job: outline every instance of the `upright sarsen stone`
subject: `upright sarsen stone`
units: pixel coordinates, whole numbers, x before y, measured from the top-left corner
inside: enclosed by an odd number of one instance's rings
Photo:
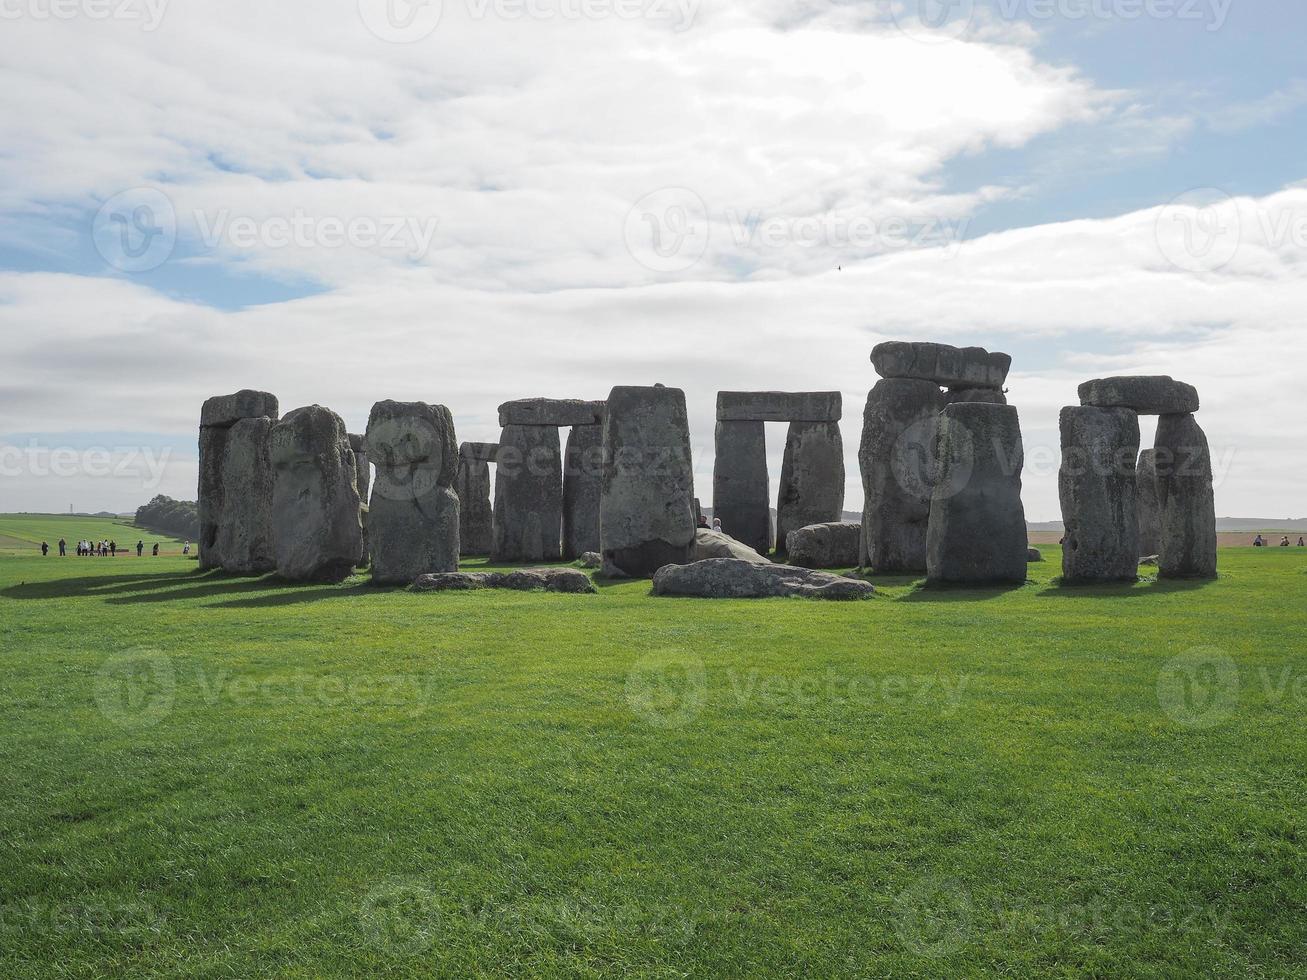
[[[588,552],[597,552],[600,548],[600,507],[603,461],[603,424],[574,425],[571,429],[566,444],[563,478],[562,550],[564,559],[573,560]]]
[[[770,494],[764,425],[762,421],[726,421],[717,421],[715,432],[715,455],[713,475],[713,516],[721,521],[723,531],[761,554],[770,552],[772,545],[772,528]]]
[[[1158,495],[1155,449],[1149,448],[1140,452],[1136,468],[1136,510],[1139,540],[1140,557],[1159,555],[1161,547],[1161,513]]]
[[[477,451],[477,446],[493,445],[497,450],[497,444],[479,444],[463,443],[460,449],[455,487],[460,507],[460,550],[462,555],[489,555],[492,546],[493,510],[490,497],[491,489],[489,463],[494,457],[493,451]]]
[[[1059,493],[1065,533],[1063,539],[1063,580],[1068,583],[1131,581],[1137,579],[1139,554],[1136,502],[1136,467],[1140,436],[1137,414],[1128,408],[1064,407],[1060,415],[1062,461],[1059,473]]]
[[[362,550],[356,466],[343,421],[332,411],[316,405],[294,410],[273,426],[270,436],[270,456],[275,475],[272,510],[273,539],[277,573],[291,581],[341,581],[350,574]]]
[[[1164,414],[1159,419],[1155,442],[1155,464],[1161,519],[1161,546],[1159,554],[1159,576],[1163,578],[1215,579],[1217,572],[1217,536],[1210,450],[1205,434],[1192,414]]]
[[[277,397],[267,392],[245,389],[232,394],[211,397],[204,402],[201,410],[199,438],[197,504],[200,535],[197,543],[200,569],[220,568],[224,564],[219,541],[224,509],[224,488],[223,463],[230,429],[240,420],[248,418],[268,418],[274,421],[278,418],[279,408]]]
[[[845,472],[842,438],[838,422],[819,422],[797,421],[789,425],[784,453],[777,506],[776,527],[777,550],[783,553],[789,532],[809,525],[841,521],[845,490]]]
[[[885,379],[878,382],[867,397],[859,456],[864,492],[862,563],[882,574],[918,574],[926,572],[926,540],[936,462],[936,436],[943,397],[937,384],[930,381],[910,379]]]
[[[447,407],[419,402],[385,401],[373,405],[364,444],[377,472],[368,517],[373,581],[383,584],[410,584],[420,575],[458,570],[460,504],[453,487],[458,465],[453,419]]]
[[[1021,583],[1026,579],[1027,531],[1020,493],[1023,454],[1018,415],[1015,407],[971,402],[950,405],[940,414],[938,440],[939,466],[932,497],[927,540],[927,580],[933,584],[978,584]]]
[[[562,503],[562,463],[558,428],[552,426],[510,424],[503,427],[496,460],[494,522],[491,556],[494,561],[517,562],[558,561],[561,553]]]
[[[263,417],[239,420],[228,430],[221,467],[223,514],[218,530],[216,542],[223,569],[229,573],[247,575],[268,573],[275,569],[272,521],[272,504],[274,476],[270,455],[270,441],[273,419]]]
[[[674,388],[622,386],[613,388],[608,398],[604,435],[604,464],[601,503],[601,548],[605,569],[612,573],[647,578],[664,565],[688,563],[692,558],[695,536],[693,509],[694,491],[690,441],[684,392]]]

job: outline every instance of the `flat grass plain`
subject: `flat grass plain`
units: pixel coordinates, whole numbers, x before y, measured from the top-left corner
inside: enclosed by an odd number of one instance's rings
[[[136,527],[127,518],[83,517],[68,515],[0,514],[0,555],[20,555],[38,552],[42,541],[48,543],[52,553],[57,555],[57,544],[61,537],[67,541],[70,550],[74,551],[78,540],[113,540],[123,549],[134,548],[137,541],[143,541],[146,549],[150,549],[156,542],[160,543],[161,552],[181,552],[182,543],[175,538]]]
[[[653,599],[647,582],[600,584],[599,595],[413,594],[352,579],[337,587],[203,575],[187,560],[0,558],[0,649],[5,737],[0,742],[0,975],[20,977],[833,976],[1302,976],[1307,966],[1307,638],[1307,555],[1295,550],[1223,550],[1219,581],[1060,589],[1054,547],[1021,589],[932,591],[907,578],[875,578],[881,594],[865,603]]]

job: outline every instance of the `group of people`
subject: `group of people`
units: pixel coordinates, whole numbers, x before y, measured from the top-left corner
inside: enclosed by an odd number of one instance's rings
[[[80,557],[87,556],[110,557],[116,557],[119,550],[116,540],[102,540],[98,542],[84,539],[76,542],[76,555]],[[58,542],[58,552],[60,557],[67,557],[67,541],[61,538]],[[138,540],[135,547],[137,557],[143,557],[145,546],[143,540]],[[41,552],[43,556],[48,556],[50,549],[48,542],[42,541],[41,546]],[[152,547],[152,556],[157,557],[159,553],[159,543],[155,542]],[[184,553],[189,553],[189,543],[187,543]]]
[[[1270,542],[1262,537],[1259,533],[1253,543],[1253,547],[1270,547]],[[1288,535],[1284,535],[1279,543],[1279,547],[1290,547],[1290,539]],[[1307,547],[1307,543],[1303,536],[1299,536],[1297,543],[1297,547]]]
[[[718,532],[722,532],[722,525],[719,518],[714,517],[710,527],[708,519],[705,515],[700,514],[698,518],[697,527],[701,529],[710,529]]]

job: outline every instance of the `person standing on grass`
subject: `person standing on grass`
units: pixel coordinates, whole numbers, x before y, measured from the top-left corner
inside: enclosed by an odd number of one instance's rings
[[[159,553],[159,545],[157,542],[153,544],[152,551],[152,557],[158,557]]]
[[[184,556],[188,556],[190,552],[190,548],[189,541],[184,542],[183,553]]]
[[[1264,547],[1264,541],[1261,535],[1259,533],[1255,538],[1253,544],[1254,547]]]
[[[1288,536],[1284,535],[1280,543],[1280,547],[1290,547],[1290,541]]]
[[[144,547],[143,540],[138,540],[136,547],[137,558],[142,557]]]
[[[1303,536],[1300,536],[1297,543],[1297,547],[1304,547],[1305,545]]]
[[[111,557],[116,557],[116,551],[117,549],[116,540],[111,539],[109,544],[110,552]]]
[[[47,542],[43,541],[41,544],[41,551],[43,557],[47,557],[49,550],[49,546]]]
[[[61,538],[58,543],[60,557],[66,557],[66,540],[63,538]]]

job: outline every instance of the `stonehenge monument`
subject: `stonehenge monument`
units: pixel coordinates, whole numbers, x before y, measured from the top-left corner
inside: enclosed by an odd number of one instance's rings
[[[271,515],[276,572],[290,581],[341,581],[352,572],[361,550],[361,530],[356,465],[343,422],[333,411],[314,405],[292,411],[270,429],[270,458],[275,473]]]
[[[847,568],[856,566],[859,562],[862,525],[857,522],[833,522],[807,526],[790,532],[787,539],[788,562],[795,566],[813,568]]]
[[[409,584],[421,574],[457,571],[460,539],[459,500],[453,488],[458,466],[457,445],[451,412],[444,406],[386,400],[378,402],[372,408],[365,437],[365,447],[378,472],[369,510],[369,537],[373,581],[382,584]]]
[[[507,402],[499,406],[499,419],[502,430],[496,462],[495,497],[491,556],[494,561],[555,561],[561,557],[564,520],[563,463],[559,427],[603,428],[603,403],[573,399],[530,398]],[[573,514],[573,526],[579,540],[589,535],[588,517],[584,510],[587,496],[584,473],[574,475],[573,497],[579,509]],[[594,439],[593,433],[578,440]]]
[[[1027,531],[1021,496],[1021,475],[1024,456],[1017,410],[1010,406],[971,402],[948,405],[940,415],[938,439],[939,469],[931,504],[927,540],[927,581],[934,584],[1024,583],[1027,563]]]
[[[687,411],[683,390],[660,386],[621,386],[613,388],[606,403],[606,419],[603,429],[603,468],[601,494],[601,553],[606,574],[646,578],[665,565],[690,562],[695,541],[693,473]]]
[[[274,422],[279,418],[278,399],[270,393],[245,389],[229,395],[210,397],[202,405],[199,434],[197,506],[200,530],[198,545],[200,569],[224,568],[240,575],[271,571],[274,566],[269,548],[260,542],[269,519],[270,495],[259,493],[270,481],[269,473],[258,469],[269,465],[266,451],[258,446],[258,426],[243,427],[230,459],[235,470],[227,476],[228,445],[234,428],[244,419],[267,419]],[[234,525],[223,530],[227,521],[226,490],[234,491],[229,519]],[[230,562],[224,562],[223,546],[234,549]]]
[[[794,528],[841,519],[844,496],[844,469],[842,440],[838,423],[842,414],[842,395],[838,392],[747,392],[719,391],[716,414],[713,513],[728,534],[765,555],[775,542],[778,552],[785,552],[785,535]],[[777,421],[789,422],[777,504],[774,534],[771,520],[764,423]]]
[[[1068,584],[1136,580],[1140,555],[1136,503],[1136,468],[1140,442],[1138,415],[1129,409],[1076,406],[1063,408],[1060,415],[1062,459],[1059,475],[1059,494],[1064,523],[1062,577]]]
[[[1206,437],[1193,415],[1200,406],[1196,388],[1167,376],[1125,376],[1091,380],[1079,386],[1080,407],[1063,409],[1063,475],[1060,480],[1064,526],[1064,581],[1113,581],[1136,577],[1139,557],[1158,554],[1159,578],[1215,578],[1217,561],[1214,501],[1210,454]],[[1095,482],[1092,477],[1074,481],[1066,477],[1069,456],[1100,459],[1112,424],[1118,426],[1112,476]],[[1154,447],[1136,455],[1139,414],[1159,415]],[[1134,432],[1135,450],[1130,449],[1129,433]],[[1134,553],[1132,563],[1124,556],[1127,549]],[[1080,420],[1069,428],[1067,418]],[[1133,466],[1124,461],[1128,452]]]
[[[600,506],[603,454],[603,426],[599,424],[576,424],[570,430],[565,449],[563,475],[563,494],[562,551],[564,560],[574,560],[588,552],[597,552],[600,548]]]
[[[222,489],[222,518],[217,531],[216,548],[223,569],[229,573],[245,575],[265,574],[275,568],[271,517],[274,477],[270,456],[270,437],[274,421],[267,417],[241,419],[228,430],[221,467]]]
[[[491,552],[493,531],[493,507],[491,501],[491,484],[489,466],[494,460],[498,447],[498,443],[479,443],[465,442],[459,447],[458,466],[455,487],[460,506],[460,551],[462,555],[485,556]]]
[[[940,387],[932,381],[904,378],[889,378],[878,381],[870,392],[866,403],[859,460],[864,490],[864,502],[860,564],[885,574],[920,574],[926,572],[926,537],[934,479],[937,418],[944,405]]]

